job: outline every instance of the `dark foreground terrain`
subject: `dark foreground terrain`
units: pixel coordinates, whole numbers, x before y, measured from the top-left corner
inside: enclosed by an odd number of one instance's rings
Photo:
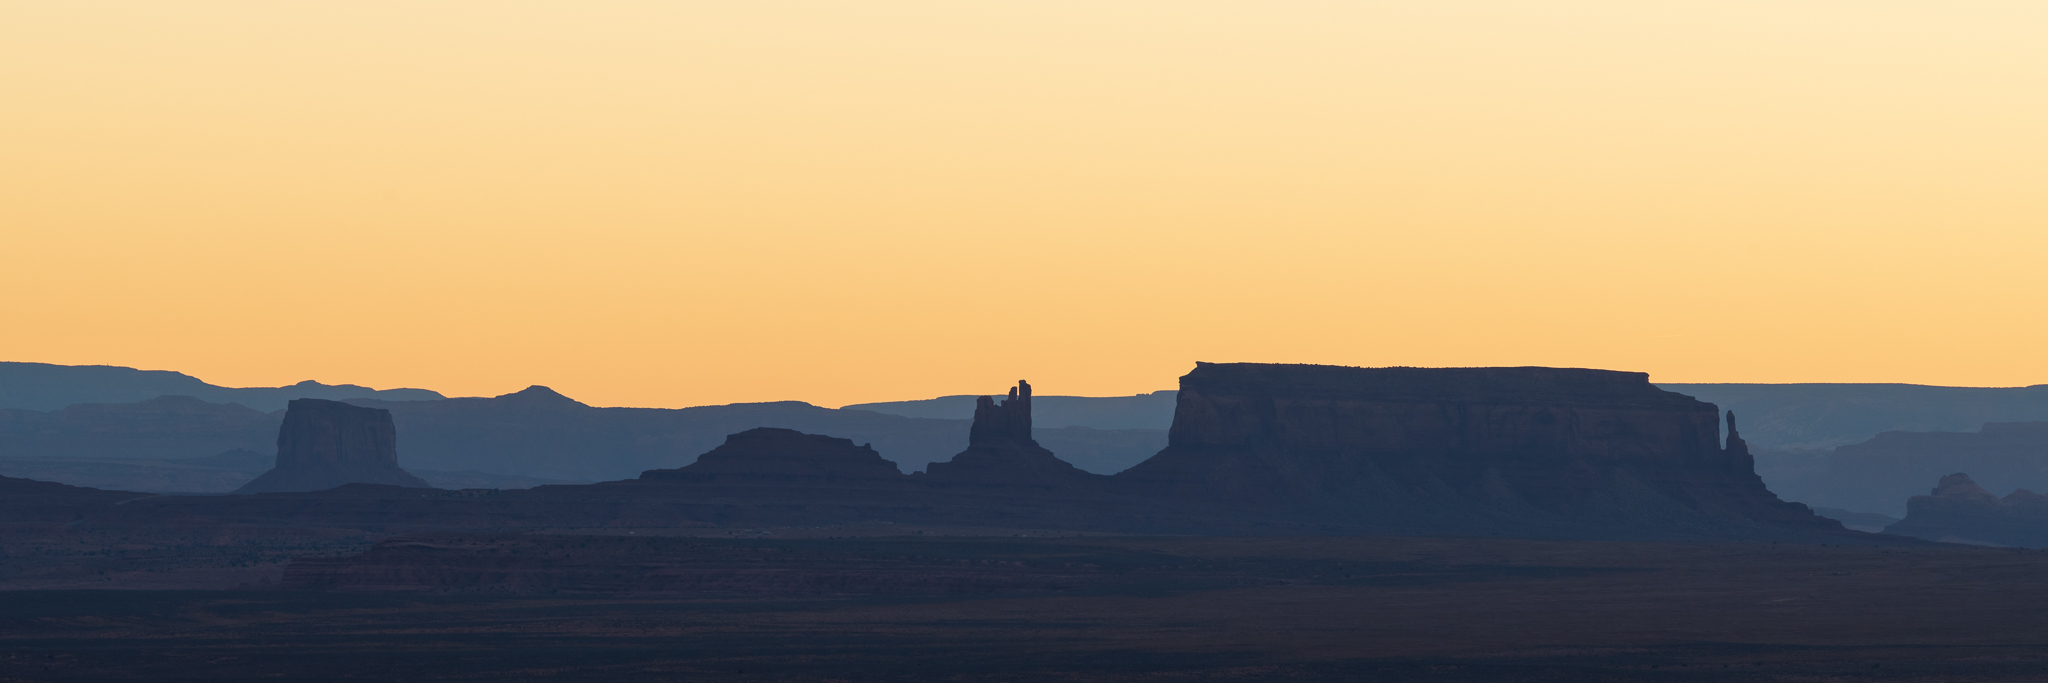
[[[359,553],[344,539],[318,539],[329,551],[286,572],[328,590],[133,591],[87,590],[0,592],[0,681],[136,680],[900,680],[2019,681],[2048,677],[2048,552],[1947,546],[1838,546],[1755,543],[1677,544],[1464,539],[1364,538],[981,537],[732,538],[539,535],[398,537]],[[591,568],[628,568],[639,576],[696,576],[694,585],[623,580]]]

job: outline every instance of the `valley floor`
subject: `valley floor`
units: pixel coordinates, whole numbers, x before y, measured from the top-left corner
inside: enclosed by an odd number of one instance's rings
[[[833,571],[850,558],[954,562],[952,572],[1085,565],[1087,579],[1054,584],[946,584],[924,594],[905,589],[846,595],[799,582],[692,595],[500,595],[380,592],[29,590],[0,593],[0,680],[375,680],[1158,681],[1295,680],[1473,681],[2015,681],[2048,679],[2048,552],[1986,548],[1776,545],[1768,543],[1674,544],[1394,538],[998,537],[912,536],[793,539],[680,539],[675,542],[799,558],[762,569],[793,574]],[[322,539],[333,555],[354,539]]]

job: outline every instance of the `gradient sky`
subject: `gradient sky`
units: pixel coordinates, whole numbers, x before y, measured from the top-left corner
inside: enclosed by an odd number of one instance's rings
[[[2048,380],[2048,2],[1835,1],[995,2],[576,1],[118,2],[5,0],[0,18],[0,359],[180,370],[222,385],[276,385],[310,379],[490,396],[539,382],[596,405],[672,406],[795,398],[825,405],[988,391],[1026,377],[1044,394],[1112,395],[1167,388],[1197,360],[1392,365],[1555,365],[1640,370],[1670,382],[1904,382],[2005,387]]]

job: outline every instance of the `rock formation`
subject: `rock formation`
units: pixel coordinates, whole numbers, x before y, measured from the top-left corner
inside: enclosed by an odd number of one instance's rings
[[[1745,441],[1729,418],[1729,440],[1721,445],[1721,413],[1712,405],[1654,388],[1641,373],[1541,368],[1434,369],[1202,364],[1183,378],[1168,446],[1151,459],[1112,478],[1078,471],[1032,440],[1031,387],[1022,383],[1006,399],[981,401],[966,450],[920,475],[900,476],[872,449],[842,438],[763,428],[734,434],[689,467],[648,471],[639,479],[583,486],[544,486],[521,491],[425,490],[396,466],[393,422],[381,411],[321,401],[295,402],[280,434],[279,466],[247,491],[324,488],[346,481],[378,481],[365,471],[406,477],[402,486],[361,483],[307,493],[215,497],[155,496],[55,513],[86,526],[281,524],[395,533],[487,529],[510,532],[573,527],[650,528],[911,524],[937,527],[1225,535],[1340,534],[1652,540],[1738,539],[1890,544],[1926,541],[1858,533],[1770,495],[1753,472]],[[536,405],[562,403],[535,391]],[[482,400],[450,400],[436,404],[481,405]]]
[[[1965,472],[1942,476],[1930,495],[1915,496],[1908,500],[1908,517],[1885,529],[1887,533],[1939,541],[1983,545],[2036,547],[2048,546],[2048,497],[2023,489],[2016,490],[2002,499],[1980,486]]]
[[[1074,467],[1038,444],[1032,435],[1031,386],[1022,380],[1000,404],[988,395],[978,398],[970,431],[968,448],[947,461],[930,463],[921,479],[926,483],[1013,487],[1017,486],[1051,488],[1086,485],[1102,478]]]
[[[1978,432],[1886,432],[1863,442],[1838,447],[1826,457],[1821,476],[1803,491],[1801,500],[1810,504],[1898,515],[1906,512],[1901,503],[1922,491],[1927,482],[1957,471],[1969,472],[1995,493],[2022,487],[2048,491],[2048,422],[1985,423]]]
[[[1203,363],[1183,378],[1167,449],[1114,478],[1123,489],[1195,506],[1226,506],[1257,514],[1341,521],[1391,533],[1562,536],[1606,538],[1769,537],[1777,534],[1844,533],[1838,523],[1815,516],[1802,505],[1782,502],[1764,488],[1730,414],[1728,446],[1719,445],[1716,407],[1652,386],[1644,373],[1548,368],[1358,368],[1334,366]]]
[[[883,458],[870,445],[856,446],[851,440],[775,428],[756,428],[728,436],[724,444],[700,456],[695,463],[678,469],[654,470],[643,473],[639,479],[644,482],[737,485],[784,485],[895,484],[907,479],[893,463]]]
[[[291,401],[278,436],[276,466],[238,490],[238,494],[325,490],[352,483],[383,484],[430,489],[428,484],[397,466],[396,431],[389,411],[318,399],[299,399]]]

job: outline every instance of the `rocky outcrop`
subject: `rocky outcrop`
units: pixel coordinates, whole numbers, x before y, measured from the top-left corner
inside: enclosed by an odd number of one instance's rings
[[[405,487],[430,488],[428,484],[397,465],[396,432],[389,411],[317,399],[292,400],[277,438],[277,466],[240,488],[237,493],[264,493],[323,490],[354,483],[395,485]]]
[[[947,461],[931,463],[920,478],[927,484],[971,485],[1011,488],[1024,487],[1052,489],[1090,485],[1101,479],[1060,459],[1033,439],[1030,384],[1021,380],[1000,403],[987,395],[978,399],[970,431],[968,448]]]
[[[1715,406],[1653,387],[1644,373],[1548,368],[1357,368],[1336,366],[1202,363],[1183,379],[1167,449],[1114,478],[1126,490],[1194,506],[1228,506],[1254,514],[1325,519],[1395,533],[1463,535],[1490,534],[1608,538],[1768,537],[1814,533],[1846,533],[1839,524],[1772,495],[1753,472],[1753,461],[1729,416],[1731,440],[1721,447]]]
[[[1915,496],[1908,500],[1908,516],[1884,530],[1888,533],[1938,541],[1982,545],[2037,547],[2048,546],[2048,497],[2021,488],[2002,498],[1979,486],[1966,472],[1942,476],[1930,495]]]
[[[647,471],[639,479],[651,483],[680,483],[745,486],[811,486],[897,484],[907,479],[893,463],[883,458],[870,445],[856,446],[851,440],[775,428],[756,428],[728,436],[724,444],[698,457],[695,463],[681,468]]]

